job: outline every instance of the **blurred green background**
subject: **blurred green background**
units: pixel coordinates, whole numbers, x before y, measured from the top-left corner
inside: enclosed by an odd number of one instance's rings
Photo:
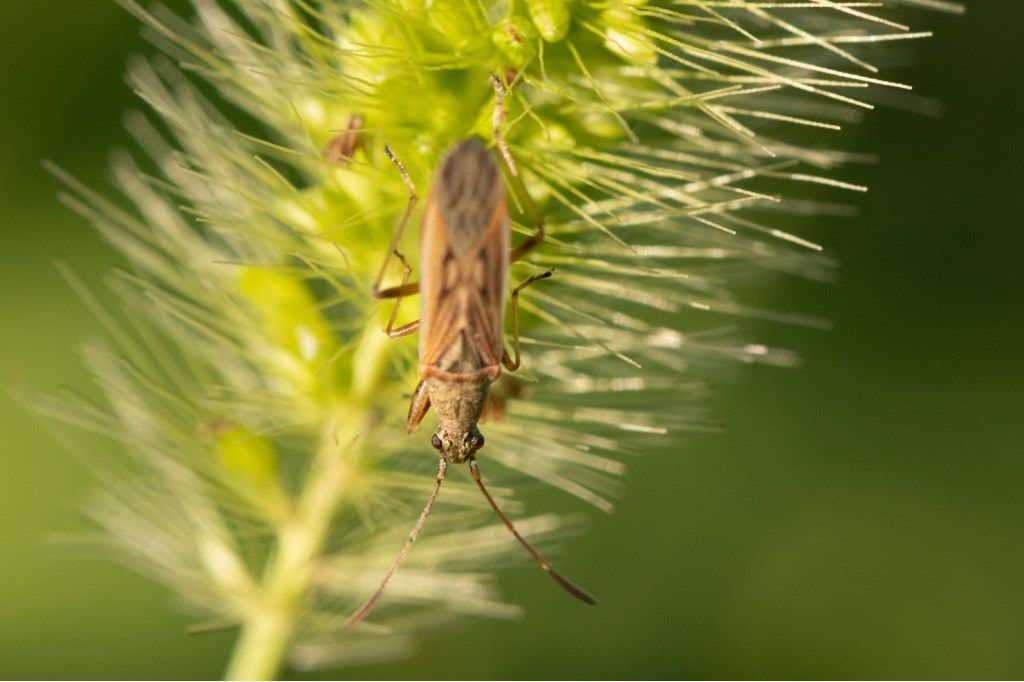
[[[878,677],[1019,677],[1024,674],[1024,300],[1024,102],[1017,86],[1024,69],[1018,42],[1024,11],[1018,2],[975,2],[967,16],[919,15],[938,37],[916,44],[917,64],[890,73],[946,103],[939,119],[888,110],[876,112],[842,143],[882,154],[882,163],[845,175],[872,187],[856,220],[826,220],[801,228],[844,263],[840,281],[828,286],[787,279],[753,296],[761,306],[820,314],[834,320],[836,330],[823,333],[764,323],[751,330],[762,341],[797,349],[805,359],[801,370],[752,368],[716,387],[712,414],[727,425],[721,433],[697,435],[634,463],[615,515],[592,514],[590,533],[566,542],[559,566],[601,597],[599,608],[584,611],[528,567],[503,574],[505,593],[527,609],[523,622],[471,621],[466,628],[425,640],[414,659],[342,671],[343,676],[395,678]],[[39,166],[49,158],[93,184],[105,182],[106,153],[124,141],[121,114],[138,104],[120,78],[127,54],[147,49],[133,20],[108,0],[2,0],[0,100],[0,321],[0,677],[218,677],[233,641],[232,633],[187,635],[172,594],[114,563],[86,557],[60,541],[59,533],[82,526],[79,509],[90,485],[84,470],[7,391],[88,386],[75,350],[79,339],[95,333],[96,324],[54,269],[55,258],[66,258],[92,283],[118,259],[86,226],[54,200],[58,186]],[[531,509],[580,510],[576,501],[536,488],[527,493]]]

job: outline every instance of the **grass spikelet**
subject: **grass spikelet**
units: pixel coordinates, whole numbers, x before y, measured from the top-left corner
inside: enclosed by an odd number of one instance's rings
[[[110,339],[84,351],[105,399],[100,406],[74,396],[45,401],[44,411],[80,429],[71,444],[83,453],[124,452],[128,457],[96,457],[103,488],[92,508],[94,520],[135,566],[171,586],[204,627],[241,626],[241,635],[227,674],[236,678],[272,678],[284,663],[309,669],[401,655],[420,632],[459,615],[514,617],[519,609],[502,601],[488,572],[519,556],[468,480],[452,480],[438,506],[450,520],[427,530],[367,626],[346,632],[344,621],[378,583],[430,488],[432,456],[424,438],[404,434],[405,398],[418,379],[414,343],[388,340],[382,332],[386,311],[370,294],[370,285],[405,203],[406,189],[382,147],[395,149],[422,195],[445,148],[472,134],[490,140],[494,97],[488,76],[499,73],[508,90],[504,134],[549,227],[546,243],[511,272],[515,282],[550,267],[556,275],[523,295],[525,370],[496,384],[499,411],[485,427],[496,483],[527,474],[609,512],[623,472],[622,456],[700,425],[701,369],[739,361],[793,365],[791,353],[736,339],[733,318],[749,316],[819,326],[820,320],[754,309],[734,297],[732,284],[762,271],[825,279],[832,268],[821,247],[789,230],[790,216],[833,209],[805,198],[811,185],[854,196],[865,189],[843,179],[841,168],[863,158],[837,149],[839,131],[875,105],[878,90],[909,88],[884,76],[885,44],[928,35],[910,30],[902,5],[957,12],[960,6],[939,0],[876,3],[679,0],[482,2],[388,0],[372,3],[194,0],[191,18],[126,1],[162,55],[132,62],[127,78],[151,113],[127,118],[135,151],[114,157],[115,201],[54,169],[67,188],[63,199],[123,253],[129,265],[108,278],[114,302],[101,304],[85,291]],[[541,543],[567,533],[566,519],[540,515],[520,522],[524,534]],[[522,205],[511,205],[514,233],[530,231]],[[358,119],[358,138],[341,138]],[[403,252],[417,253],[412,235]]]

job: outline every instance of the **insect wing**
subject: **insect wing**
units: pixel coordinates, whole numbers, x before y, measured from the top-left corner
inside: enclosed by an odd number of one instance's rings
[[[499,365],[502,352],[502,335],[510,242],[505,186],[496,162],[481,141],[470,138],[449,153],[438,172],[425,212],[421,232],[421,297],[420,360],[422,365],[453,373],[470,373]]]

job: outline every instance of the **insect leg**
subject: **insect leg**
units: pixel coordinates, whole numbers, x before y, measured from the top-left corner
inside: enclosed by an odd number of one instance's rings
[[[436,481],[432,492],[421,514],[411,532],[405,544],[386,574],[377,590],[354,615],[349,618],[346,624],[346,628],[351,628],[359,624],[375,607],[390,580],[404,560],[408,552],[420,533],[438,495],[441,485],[445,478],[447,464],[442,457],[439,461],[439,466]]]
[[[492,117],[493,133],[497,145],[505,162],[511,177],[511,185],[522,205],[525,212],[536,229],[535,233],[521,244],[513,248],[510,258],[510,262],[514,262],[522,258],[539,245],[543,241],[545,233],[544,221],[540,212],[525,186],[519,173],[517,165],[501,130],[501,125],[505,119],[504,100],[505,88],[498,76],[492,73],[490,77],[495,91],[495,106]]]
[[[543,570],[548,573],[555,582],[571,595],[588,604],[596,604],[596,600],[590,595],[572,583],[552,567],[549,562],[536,551],[520,534],[489,493],[482,481],[475,457],[469,459],[470,472],[473,479],[477,484],[492,509],[507,528]]]
[[[409,335],[418,331],[420,322],[417,320],[397,328],[394,327],[395,322],[404,296],[400,295],[395,298],[395,302],[390,315],[385,331],[390,338],[397,338]],[[411,267],[404,256],[396,250],[393,254],[401,261],[403,268],[403,275],[402,284],[397,288],[400,290],[407,285],[408,279],[412,271]]]
[[[518,307],[519,293],[524,289],[536,281],[551,277],[553,273],[550,270],[530,277],[513,289],[511,296],[512,341],[513,355],[515,357],[510,357],[507,350],[503,350],[502,357],[502,364],[510,371],[515,371],[519,368],[521,359],[520,354],[519,322]]]
[[[417,386],[411,399],[407,420],[406,429],[408,433],[413,433],[418,427],[430,407],[430,397],[425,383],[422,379]]]
[[[395,338],[411,334],[418,330],[419,320],[395,329],[394,323],[404,296],[416,294],[419,290],[419,282],[407,283],[412,270],[403,255],[398,251],[398,245],[418,199],[415,188],[404,166],[390,148],[386,144],[384,150],[389,159],[395,164],[409,192],[409,199],[372,288],[372,292],[375,298],[380,299],[395,298],[395,303],[386,330],[389,337]],[[401,285],[382,289],[380,285],[392,256],[397,257],[403,264],[403,279]]]

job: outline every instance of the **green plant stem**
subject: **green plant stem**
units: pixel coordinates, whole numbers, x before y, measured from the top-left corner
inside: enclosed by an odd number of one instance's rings
[[[276,550],[267,565],[258,593],[259,606],[253,609],[246,619],[225,675],[227,679],[273,679],[277,674],[285,657],[302,607],[311,585],[314,562],[321,551],[334,513],[348,480],[346,463],[349,453],[342,454],[341,448],[352,443],[336,433],[332,423],[310,471],[308,481],[293,515],[278,531]],[[348,423],[359,423],[347,414]]]
[[[268,562],[257,595],[258,606],[248,613],[225,674],[228,680],[250,679],[259,680],[274,679],[285,658],[301,611],[311,586],[314,563],[321,552],[336,509],[351,478],[348,464],[358,460],[359,428],[367,419],[366,407],[384,371],[388,338],[375,326],[369,326],[354,353],[352,388],[355,401],[339,412],[339,418],[330,420],[324,430],[303,491],[293,513],[278,531],[276,550]]]

